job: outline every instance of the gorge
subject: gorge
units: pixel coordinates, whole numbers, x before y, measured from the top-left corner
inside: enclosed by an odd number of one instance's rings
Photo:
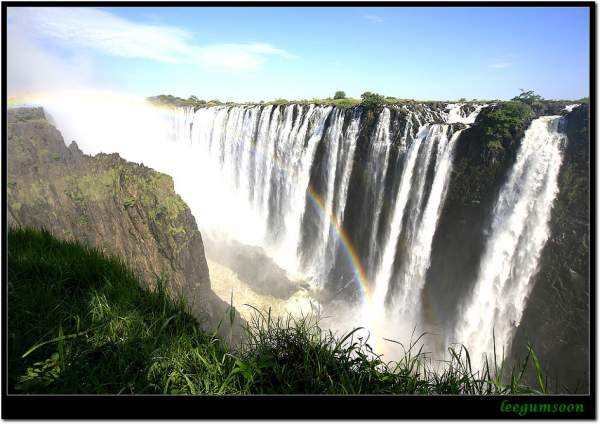
[[[75,140],[85,154],[118,152],[122,157],[173,176],[175,190],[189,206],[205,242],[207,257],[219,261],[219,253],[235,245],[261,248],[288,276],[292,288],[281,299],[302,291],[303,312],[319,311],[326,327],[342,330],[361,325],[368,330],[375,350],[393,359],[399,346],[383,339],[405,342],[426,331],[425,345],[441,359],[449,345],[463,342],[477,365],[496,348],[511,360],[524,357],[528,341],[541,348],[539,355],[554,377],[571,390],[587,392],[588,374],[586,353],[589,349],[589,202],[589,151],[587,106],[548,102],[520,115],[520,102],[476,103],[408,102],[375,108],[356,106],[349,108],[315,104],[229,105],[177,108],[151,106],[144,102],[68,98],[39,101],[67,140]],[[579,367],[575,370],[563,366],[565,346]],[[547,258],[570,250],[570,263],[558,263]],[[495,127],[506,115],[512,119],[509,125]],[[257,288],[269,293],[268,285]],[[259,266],[249,261],[244,267]]]

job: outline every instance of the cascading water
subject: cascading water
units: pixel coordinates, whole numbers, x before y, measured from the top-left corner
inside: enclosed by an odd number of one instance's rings
[[[353,129],[345,138],[342,129],[344,121],[342,110],[337,109],[332,115],[332,122],[326,135],[326,151],[323,163],[326,184],[323,196],[325,210],[320,221],[320,229],[317,240],[317,248],[311,256],[311,264],[313,268],[320,270],[319,275],[321,279],[325,277],[329,265],[333,262],[334,250],[336,245],[333,224],[333,220],[338,220],[345,207],[346,198],[344,192],[347,192],[348,175],[352,167],[352,161],[342,162],[341,157],[353,155],[357,132]],[[357,124],[355,122],[353,126],[355,128]]]
[[[175,123],[179,143],[192,146],[198,150],[193,156],[200,158],[200,167],[208,171],[202,179],[223,183],[219,189],[228,200],[227,207],[235,211],[245,210],[246,219],[242,223],[223,211],[223,205],[216,205],[211,216],[220,221],[199,220],[205,232],[219,230],[247,243],[263,246],[286,269],[300,270],[323,288],[335,264],[341,241],[336,233],[343,226],[362,115],[361,108],[348,113],[344,110],[317,106],[255,107],[237,107],[202,108],[194,113],[182,110]],[[433,237],[450,176],[453,145],[460,132],[453,129],[453,122],[469,120],[481,109],[476,108],[467,115],[460,111],[460,105],[452,105],[449,112],[425,107],[418,111],[405,108],[404,125],[396,137],[392,136],[392,111],[386,107],[379,113],[368,148],[366,160],[361,161],[359,171],[366,170],[366,208],[370,219],[361,224],[367,227],[367,273],[376,276],[370,284],[374,291],[372,302],[366,308],[377,312],[380,320],[414,311],[410,318],[414,324],[419,310],[419,294],[424,284]],[[395,172],[391,164],[394,150],[398,151],[396,160],[400,171],[396,195],[391,197],[385,182]],[[322,209],[316,219],[306,214],[311,200],[307,193],[311,191]],[[385,314],[385,304],[391,293],[394,309]],[[390,206],[393,211],[389,220],[381,213]],[[315,229],[307,238],[303,232],[307,225]],[[409,254],[398,255],[398,244],[407,243],[401,250]],[[205,194],[207,198],[218,198],[214,192]],[[381,245],[380,234],[388,235]],[[311,179],[318,186],[309,188]],[[320,146],[319,160],[315,157]]]
[[[379,224],[384,202],[385,192],[384,182],[389,163],[389,159],[390,151],[392,147],[390,139],[390,110],[386,108],[380,114],[376,129],[374,140],[370,147],[370,157],[366,164],[366,170],[370,179],[367,188],[371,195],[368,201],[374,205],[372,217],[372,222],[368,224],[371,228],[369,240],[369,252],[368,265],[370,269],[374,268],[378,251],[377,247],[378,243],[377,238],[379,230]]]
[[[420,304],[420,295],[425,283],[426,272],[429,267],[432,242],[447,190],[452,166],[453,147],[461,131],[457,131],[449,138],[447,132],[448,128],[443,128],[437,142],[437,149],[433,180],[426,205],[417,224],[413,226],[412,238],[409,249],[409,254],[402,273],[402,282],[400,286],[400,293],[393,300],[395,310],[400,311],[402,315],[406,316],[415,310],[414,306]],[[413,319],[418,318],[413,315]]]
[[[480,266],[479,274],[472,292],[461,311],[459,322],[452,341],[463,343],[469,348],[475,366],[482,366],[484,355],[494,351],[493,341],[494,337],[498,353],[506,352],[516,328],[519,324],[529,295],[541,252],[549,236],[549,222],[552,205],[558,191],[558,175],[562,160],[562,146],[567,137],[558,130],[561,116],[547,116],[534,120],[523,138],[515,163],[506,183],[501,190],[493,215],[490,234]]]
[[[308,187],[311,166],[315,150],[325,131],[325,123],[332,111],[331,107],[294,107],[283,108],[268,106],[264,107],[222,107],[201,109],[192,114],[183,109],[175,119],[175,125],[181,126],[180,121],[185,121],[184,128],[191,127],[191,131],[180,131],[177,144],[191,146],[193,159],[196,167],[202,170],[202,180],[210,184],[198,184],[197,196],[217,200],[217,204],[205,205],[202,209],[205,218],[197,220],[204,231],[212,232],[216,231],[249,244],[270,246],[273,253],[286,265],[295,266],[301,219],[303,213],[305,193]],[[339,133],[332,138],[341,138]],[[329,126],[328,133],[335,127]]]
[[[384,245],[382,260],[376,274],[374,295],[372,300],[370,325],[377,338],[385,335],[398,337],[400,328],[401,338],[410,337],[412,329],[423,325],[419,321],[422,307],[420,297],[429,265],[433,238],[446,194],[451,172],[453,147],[462,130],[455,131],[450,137],[451,124],[428,124],[420,128],[415,139],[407,152],[392,215],[389,234]],[[430,171],[434,172],[431,184],[427,185],[427,177]],[[378,334],[383,332],[387,333],[391,321],[394,334]]]
[[[449,104],[446,106],[447,116],[447,121],[454,123],[473,124],[479,113],[488,104],[482,104],[470,106],[468,111],[465,111],[465,103],[458,103],[456,104]]]

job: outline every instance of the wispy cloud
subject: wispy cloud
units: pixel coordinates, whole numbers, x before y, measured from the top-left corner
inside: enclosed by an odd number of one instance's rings
[[[510,67],[514,64],[511,62],[500,62],[496,63],[493,63],[488,65],[489,68],[505,68]]]
[[[33,42],[23,31],[17,31],[9,26],[7,34],[7,87],[8,95],[22,95],[42,92],[48,90],[80,89],[92,85],[95,79],[93,62],[85,55],[72,55],[68,57],[60,57]]]
[[[384,22],[384,19],[378,15],[368,14],[363,16],[371,22],[376,23],[380,23]]]
[[[53,39],[65,47],[86,50],[90,49],[104,54],[122,57],[139,58],[174,64],[193,64],[207,70],[233,72],[253,71],[261,67],[269,55],[290,58],[295,57],[286,51],[266,43],[235,43],[204,45],[197,42],[192,33],[173,26],[142,24],[131,21],[101,10],[90,8],[66,8],[23,8],[9,9],[9,24],[15,25],[41,38]]]

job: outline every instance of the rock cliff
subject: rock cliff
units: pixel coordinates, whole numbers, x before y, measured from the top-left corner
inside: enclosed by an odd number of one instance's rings
[[[60,133],[46,118],[41,108],[9,109],[7,120],[7,219],[10,226],[45,227],[59,238],[79,240],[109,253],[121,256],[148,288],[154,288],[158,278],[165,278],[168,292],[174,298],[184,295],[193,314],[210,331],[223,321],[219,331],[224,335],[230,335],[227,307],[212,291],[202,238],[189,208],[175,192],[171,177],[141,165],[125,161],[116,154],[101,154],[90,156],[83,154],[74,141],[67,148]],[[233,331],[236,337],[241,333],[237,324]]]

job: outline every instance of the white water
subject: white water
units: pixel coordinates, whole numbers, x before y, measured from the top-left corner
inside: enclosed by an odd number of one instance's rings
[[[460,314],[459,323],[452,341],[464,343],[469,350],[475,366],[482,366],[485,353],[493,352],[493,336],[495,336],[496,348],[500,360],[502,351],[508,352],[513,334],[520,322],[532,285],[541,252],[549,236],[549,222],[552,205],[558,190],[557,179],[562,160],[561,145],[565,142],[566,136],[558,131],[560,116],[548,116],[534,120],[524,136],[516,161],[505,185],[501,190],[497,204],[494,210],[491,231],[480,266],[479,275],[471,295],[467,299]]]
[[[486,104],[476,105],[474,106],[474,110],[467,114],[464,113],[464,103],[458,103],[454,104],[448,104],[446,107],[447,113],[448,115],[446,119],[448,123],[456,123],[473,124],[480,111],[487,106]]]
[[[573,104],[569,105],[567,105],[563,108],[568,112],[570,112],[577,107],[581,105],[579,104]]]
[[[384,245],[382,262],[376,275],[375,284],[375,288],[372,301],[372,306],[374,311],[380,314],[384,314],[385,301],[388,291],[390,281],[392,276],[393,264],[395,259],[397,242],[402,228],[402,222],[411,187],[412,179],[416,162],[423,140],[429,137],[433,130],[431,127],[423,127],[419,132],[417,137],[409,149],[406,158],[394,207],[390,229],[391,231]]]
[[[376,256],[378,252],[378,244],[377,237],[379,229],[379,222],[383,208],[385,192],[384,182],[389,164],[389,158],[391,150],[390,131],[390,110],[386,107],[379,116],[375,137],[371,146],[370,146],[374,160],[367,161],[366,167],[371,179],[369,182],[368,189],[374,191],[374,215],[371,226],[369,245],[369,254],[368,264],[369,268],[373,269],[376,263]]]
[[[453,147],[461,131],[455,132],[449,140],[445,128],[438,140],[436,162],[434,172],[434,176],[426,206],[416,229],[416,234],[410,248],[410,254],[402,275],[403,281],[400,294],[393,299],[394,309],[400,312],[402,316],[412,316],[415,323],[419,317],[412,314],[416,310],[415,305],[420,305],[420,295],[425,285],[426,273],[430,265],[430,258],[433,239],[446,195],[452,168]]]
[[[426,273],[429,267],[433,239],[447,190],[452,167],[453,147],[461,131],[458,131],[448,138],[449,124],[434,124],[421,127],[416,138],[408,150],[393,211],[389,234],[384,245],[383,256],[376,275],[374,292],[372,300],[370,325],[376,339],[384,337],[399,337],[404,341],[411,336],[410,332],[415,328],[421,328],[420,315],[422,306],[420,296],[426,281]],[[401,262],[402,272],[395,278],[395,264],[400,236],[404,232],[407,245],[403,248],[407,253]],[[425,182],[431,164],[433,168],[433,180],[429,188]],[[397,288],[393,293],[391,289],[392,284]],[[410,200],[412,207],[407,209]],[[390,304],[385,303],[391,297]]]

